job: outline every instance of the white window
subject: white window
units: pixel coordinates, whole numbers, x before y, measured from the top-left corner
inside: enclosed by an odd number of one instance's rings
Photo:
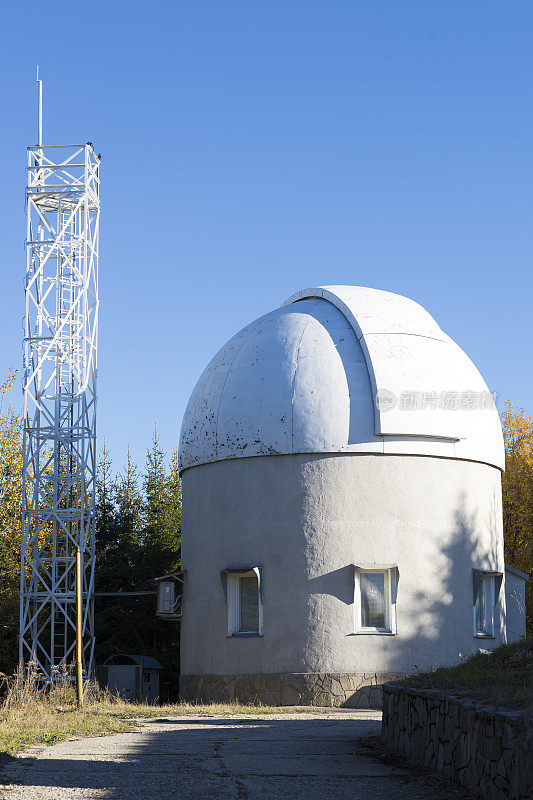
[[[225,570],[227,585],[228,623],[228,636],[255,636],[262,635],[263,625],[262,591],[261,582],[261,570],[258,566],[247,570]]]
[[[474,637],[494,637],[494,625],[496,593],[495,588],[497,574],[484,572],[475,569],[473,575],[474,586],[473,601],[474,599],[473,610]]]
[[[396,600],[398,571],[396,566],[355,566],[354,597],[355,632],[365,634],[393,634],[397,633],[396,612]]]

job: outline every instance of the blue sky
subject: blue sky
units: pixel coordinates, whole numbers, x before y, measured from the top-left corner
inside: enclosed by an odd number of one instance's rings
[[[232,334],[303,286],[346,282],[396,291],[420,301],[475,362],[492,390],[533,412],[532,323],[533,93],[533,4],[520,0],[510,3],[477,0],[419,1],[210,0],[79,4],[55,2],[50,9],[31,1],[3,6],[0,55],[3,119],[0,128],[2,275],[0,302],[0,374],[20,365],[23,309],[25,147],[35,141],[35,65],[39,63],[44,84],[44,143],[92,142],[102,155],[101,298],[99,373],[99,437],[108,441],[117,468],[124,462],[128,443],[141,463],[156,421],[165,449],[175,447],[187,398],[208,360]],[[20,386],[11,399],[20,406]]]

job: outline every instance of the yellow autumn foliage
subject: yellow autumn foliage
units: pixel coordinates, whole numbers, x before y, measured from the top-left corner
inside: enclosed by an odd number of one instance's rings
[[[7,396],[15,380],[15,372],[10,372],[4,383],[0,385],[0,672],[10,673],[16,665],[16,636],[18,628],[18,611],[20,560],[21,508],[22,494],[22,419],[7,406]]]
[[[533,421],[522,408],[515,407],[512,402],[507,401],[501,417],[504,438],[506,459],[506,468],[502,480],[505,551],[506,562],[529,575],[533,572]],[[533,579],[526,586],[526,609],[528,620],[528,629],[531,633],[533,623]]]
[[[10,372],[5,382],[0,385],[0,572],[4,580],[0,585],[0,591],[6,580],[10,585],[14,579],[18,581],[20,556],[21,511],[22,491],[22,423],[20,415],[15,414],[10,408],[5,409],[7,395],[15,379],[15,372]]]

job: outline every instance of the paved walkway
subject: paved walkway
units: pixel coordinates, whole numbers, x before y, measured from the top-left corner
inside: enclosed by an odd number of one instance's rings
[[[398,768],[382,764],[356,743],[359,737],[379,733],[380,713],[370,711],[353,711],[345,713],[226,717],[178,717],[143,722],[139,732],[94,738],[70,740],[20,757],[3,768],[0,800],[171,800],[364,800],[446,800],[448,793],[442,794],[424,780]]]

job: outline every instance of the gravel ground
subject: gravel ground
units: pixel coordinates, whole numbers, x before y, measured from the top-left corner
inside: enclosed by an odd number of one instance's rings
[[[0,800],[178,800],[346,800],[447,800],[456,795],[444,785],[394,764],[380,762],[373,752],[357,743],[360,737],[376,735],[380,728],[380,713],[371,711],[352,711],[333,715],[306,713],[274,716],[180,717],[142,721],[138,732],[101,737],[69,740],[56,745],[23,753],[3,767],[0,777]]]

